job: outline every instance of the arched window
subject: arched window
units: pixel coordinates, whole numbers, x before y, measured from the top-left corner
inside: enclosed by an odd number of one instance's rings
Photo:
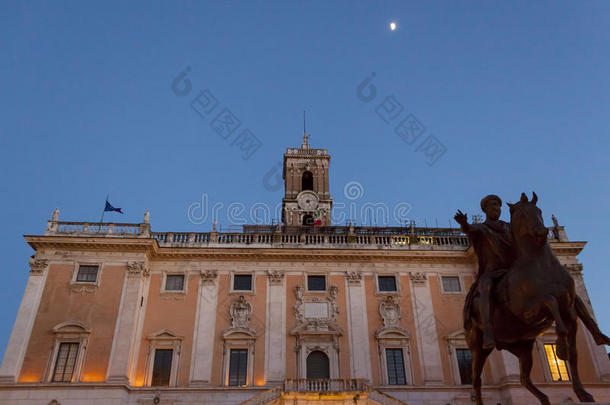
[[[309,171],[305,171],[302,176],[302,191],[309,190],[313,191],[313,174]]]
[[[54,327],[52,331],[55,335],[54,343],[50,361],[45,380],[48,382],[80,382],[87,344],[91,331],[88,326],[79,321],[63,322]]]
[[[307,379],[329,379],[330,377],[329,359],[327,355],[321,351],[317,350],[310,353],[307,358]]]

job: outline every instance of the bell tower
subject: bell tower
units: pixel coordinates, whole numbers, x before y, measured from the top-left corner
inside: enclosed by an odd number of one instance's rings
[[[285,185],[285,195],[282,201],[282,222],[287,226],[331,226],[331,215],[332,201],[329,190],[329,170],[330,156],[326,149],[311,149],[308,142],[308,135],[304,133],[301,148],[287,148],[283,161],[283,177]]]

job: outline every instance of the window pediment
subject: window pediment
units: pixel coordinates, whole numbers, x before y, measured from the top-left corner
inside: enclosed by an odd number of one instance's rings
[[[377,339],[410,339],[410,335],[407,329],[400,327],[385,327],[378,330],[375,335]]]
[[[148,336],[149,341],[150,340],[181,340],[184,338],[181,336],[179,336],[167,329],[162,329]]]
[[[446,338],[449,341],[465,341],[465,331],[462,329],[461,329],[447,335]]]
[[[235,328],[231,328],[223,331],[223,339],[227,340],[244,339],[256,339],[256,334],[255,330],[251,329]]]
[[[63,333],[61,334],[70,333],[76,333],[80,334],[85,333],[90,333],[91,331],[89,327],[85,323],[78,321],[67,321],[61,323],[57,325],[52,329],[54,333]]]

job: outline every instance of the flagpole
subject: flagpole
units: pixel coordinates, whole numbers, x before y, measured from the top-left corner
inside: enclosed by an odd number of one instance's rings
[[[109,194],[107,194],[106,201],[105,206],[104,204],[104,209],[103,209],[101,217],[100,224],[103,223],[104,214],[105,214],[106,203],[108,202]]]

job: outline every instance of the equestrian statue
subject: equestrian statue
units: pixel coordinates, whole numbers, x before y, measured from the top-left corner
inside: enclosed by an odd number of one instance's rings
[[[581,402],[594,402],[592,395],[585,391],[578,375],[576,337],[579,317],[591,333],[596,343],[610,345],[610,339],[602,333],[581,299],[575,292],[574,280],[568,271],[559,261],[553,252],[548,241],[548,231],[544,224],[541,211],[536,205],[538,198],[534,192],[531,201],[523,192],[520,199],[516,204],[507,203],[510,209],[510,224],[500,220],[502,201],[497,195],[489,195],[481,200],[481,208],[486,215],[484,223],[468,223],[466,214],[458,210],[454,217],[470,240],[478,259],[479,268],[477,278],[468,293],[464,307],[464,325],[466,340],[472,356],[472,380],[477,405],[483,405],[481,393],[481,374],[485,361],[493,349],[507,350],[518,357],[520,365],[520,382],[544,405],[551,405],[548,397],[534,386],[530,377],[532,366],[532,351],[535,339],[554,323],[557,336],[556,349],[559,358],[569,363],[573,389]]]

